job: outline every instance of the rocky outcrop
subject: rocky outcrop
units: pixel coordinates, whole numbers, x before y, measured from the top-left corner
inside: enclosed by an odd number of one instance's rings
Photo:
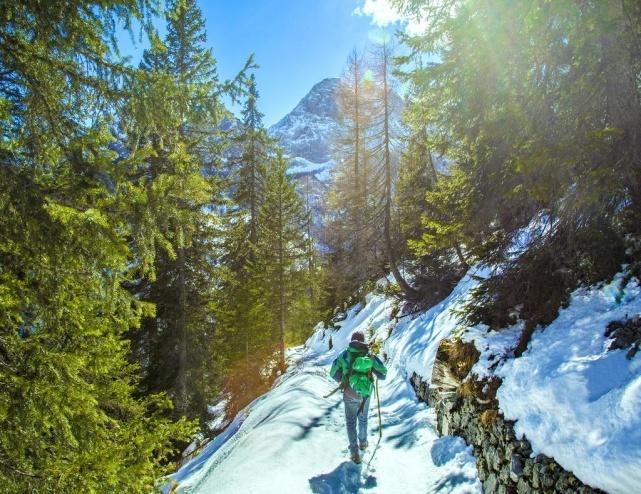
[[[414,373],[410,380],[419,398],[433,407],[436,413],[438,433],[442,435],[457,435],[463,437],[467,443],[473,446],[479,476],[486,494],[520,494],[537,493],[590,494],[603,492],[583,484],[574,474],[563,469],[554,459],[541,455],[533,457],[530,443],[525,437],[517,438],[514,431],[514,422],[503,418],[496,399],[496,391],[500,384],[500,379],[482,380],[466,379],[479,354],[473,343],[465,343],[458,340],[444,340],[439,347],[434,365],[431,384]]]
[[[632,359],[639,350],[641,343],[641,315],[635,315],[634,317],[619,321],[613,321],[608,324],[605,333],[606,337],[612,338],[611,342],[609,346],[609,350],[622,349],[629,349],[626,355],[627,359]]]

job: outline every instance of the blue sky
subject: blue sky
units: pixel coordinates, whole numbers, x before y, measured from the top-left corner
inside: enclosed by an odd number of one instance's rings
[[[382,29],[392,33],[401,25],[388,15],[383,21],[370,6],[384,5],[384,0],[198,0],[205,17],[208,41],[218,61],[220,75],[224,78],[233,77],[243,64],[249,54],[254,53],[260,67],[256,73],[260,95],[260,110],[265,114],[264,121],[266,127],[276,122],[292,109],[314,84],[327,77],[339,77],[351,48],[362,49],[372,36],[379,36]],[[133,46],[128,36],[121,37],[121,49],[124,54],[131,55],[136,64],[146,43],[137,42]],[[353,12],[358,8],[365,11],[369,15],[357,15]]]

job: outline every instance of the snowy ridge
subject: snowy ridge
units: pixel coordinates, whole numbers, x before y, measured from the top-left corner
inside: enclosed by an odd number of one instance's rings
[[[462,302],[476,283],[468,275],[447,299],[427,312],[416,316],[403,318],[396,324],[390,318],[395,302],[381,295],[369,294],[365,303],[350,308],[338,330],[331,330],[319,325],[305,346],[289,351],[290,367],[270,391],[253,402],[203,452],[180,469],[172,478],[179,483],[178,492],[203,493],[209,492],[224,493],[259,492],[264,493],[343,493],[361,490],[376,493],[428,492],[481,493],[471,449],[460,438],[436,436],[434,413],[417,399],[408,379],[412,371],[418,370],[428,377],[440,338],[450,336],[457,323],[448,311]],[[339,392],[325,400],[323,396],[335,388],[336,383],[327,376],[332,361],[346,346],[355,330],[363,331],[371,341],[385,341],[381,353],[387,356],[388,378],[380,383],[383,438],[367,471],[365,463],[359,467],[349,461],[342,403]],[[378,438],[377,408],[373,404],[369,411],[370,455]],[[328,350],[330,337],[334,348]]]
[[[269,128],[269,133],[283,149],[289,161],[288,174],[297,182],[297,189],[310,203],[314,225],[313,234],[318,238],[317,232],[321,227],[324,204],[335,163],[331,156],[331,148],[341,128],[336,100],[336,92],[339,82],[338,78],[327,78],[316,84],[312,88],[293,110],[278,122]]]

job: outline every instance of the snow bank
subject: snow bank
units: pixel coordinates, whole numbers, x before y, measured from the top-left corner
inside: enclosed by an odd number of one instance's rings
[[[295,176],[309,174],[320,175],[324,176],[335,167],[335,163],[332,159],[324,162],[318,163],[313,162],[301,157],[296,157],[291,159],[286,174]]]
[[[466,276],[448,299],[424,314],[405,317],[396,327],[390,317],[395,302],[381,295],[368,294],[365,303],[350,308],[336,331],[319,324],[305,346],[289,351],[290,366],[271,391],[254,401],[201,453],[172,476],[179,485],[178,492],[226,494],[250,492],[269,493],[353,493],[357,492],[388,493],[422,492],[481,493],[472,451],[460,438],[436,436],[434,412],[417,399],[407,379],[415,371],[429,377],[439,339],[450,335],[457,325],[448,310],[461,302],[475,282]],[[367,470],[366,464],[378,439],[378,418],[374,401],[369,411],[370,449],[363,465],[358,466],[349,461],[342,403],[339,393],[323,399],[337,384],[328,377],[329,364],[347,346],[352,332],[360,330],[369,338],[385,342],[382,353],[388,356],[388,378],[380,383],[383,438]],[[334,348],[328,349],[330,337]]]
[[[607,351],[609,343],[603,334],[608,322],[641,313],[641,288],[636,280],[629,283],[622,294],[619,290],[621,274],[609,284],[599,288],[581,289],[574,292],[568,308],[561,310],[558,318],[544,330],[535,332],[528,349],[520,358],[506,360],[495,372],[504,380],[498,391],[500,407],[506,417],[517,421],[515,427],[517,435],[524,434],[530,440],[535,454],[542,453],[555,458],[563,467],[572,471],[584,482],[614,494],[638,492],[641,488],[641,354],[628,361],[623,350]],[[505,336],[506,342],[515,331],[508,331]]]
[[[485,278],[490,271],[485,268],[472,268],[460,281],[448,297],[425,312],[400,319],[394,331],[386,343],[384,348],[393,365],[397,366],[409,378],[414,372],[429,382],[432,375],[432,369],[440,341],[464,330],[455,314],[469,299],[471,290],[478,286],[479,280]]]

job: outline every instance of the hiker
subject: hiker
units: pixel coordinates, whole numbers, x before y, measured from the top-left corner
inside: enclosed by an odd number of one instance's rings
[[[358,449],[364,450],[368,447],[367,436],[367,420],[370,397],[373,390],[373,374],[379,379],[385,379],[387,369],[378,357],[370,354],[362,332],[357,331],[352,334],[348,348],[341,353],[333,362],[330,372],[330,376],[340,383],[339,389],[343,391],[343,397],[347,430],[351,460],[358,464],[361,460]]]

